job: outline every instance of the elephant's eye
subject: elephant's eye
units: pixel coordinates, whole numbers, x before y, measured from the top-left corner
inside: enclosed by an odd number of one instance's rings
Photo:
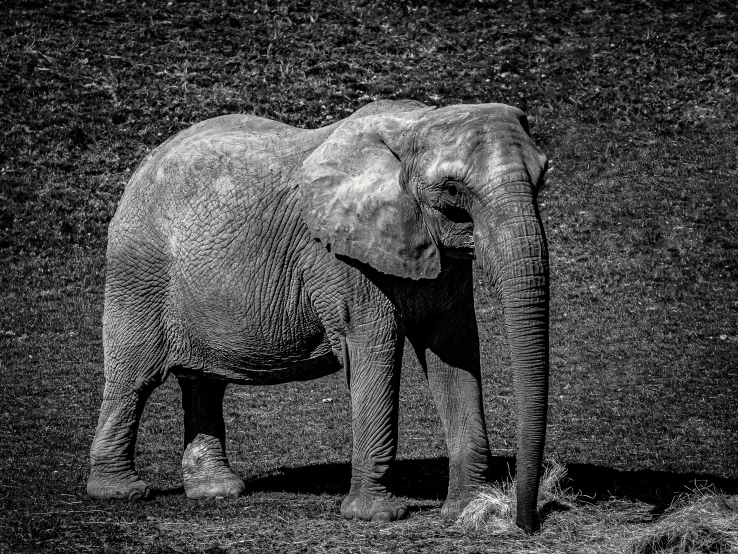
[[[443,181],[442,185],[442,189],[450,196],[454,197],[459,193],[456,181],[451,178],[448,178]]]

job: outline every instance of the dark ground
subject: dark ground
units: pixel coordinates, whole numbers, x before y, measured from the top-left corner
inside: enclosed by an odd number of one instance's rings
[[[398,488],[415,510],[407,523],[383,525],[344,524],[337,509],[348,488],[350,441],[348,396],[340,375],[313,382],[262,388],[231,387],[227,395],[228,448],[235,470],[252,481],[254,493],[234,502],[186,502],[178,487],[182,431],[177,385],[170,381],[149,400],[140,434],[137,462],[142,476],[163,493],[141,505],[89,501],[84,494],[87,460],[102,389],[101,311],[106,227],[129,176],[146,153],[174,133],[202,119],[232,112],[251,113],[310,128],[331,123],[376,98],[413,98],[433,105],[501,101],[528,110],[532,134],[554,166],[540,204],[550,244],[552,273],[552,359],[550,423],[547,455],[568,464],[570,484],[600,502],[613,496],[661,508],[698,477],[734,494],[738,488],[738,115],[738,8],[735,2],[533,2],[291,2],[3,2],[0,6],[0,539],[0,552],[404,551],[558,551],[543,539],[494,544],[483,534],[464,534],[438,521],[445,483],[445,449],[438,420],[415,361],[407,357],[402,401]],[[480,276],[476,292],[485,366],[485,401],[491,444],[503,478],[514,446],[512,386],[495,296]]]

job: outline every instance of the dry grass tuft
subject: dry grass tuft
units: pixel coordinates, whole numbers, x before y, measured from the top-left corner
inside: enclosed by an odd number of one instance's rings
[[[459,516],[456,523],[457,527],[463,530],[482,529],[494,535],[518,531],[515,525],[516,503],[516,484],[515,479],[509,479],[499,484],[487,486],[480,491],[475,499],[471,501]],[[539,501],[546,502],[539,511],[539,515],[548,511],[547,507],[553,504],[567,506],[571,503],[576,501],[576,497],[572,492],[562,490],[561,482],[566,475],[567,471],[564,465],[552,460],[546,464],[539,489]]]
[[[514,480],[509,480],[499,484],[484,487],[478,494],[466,507],[457,519],[456,526],[463,530],[478,529],[484,528],[494,535],[502,534],[514,529],[514,522],[516,499],[515,484]]]
[[[539,517],[543,524],[538,538],[557,545],[558,551],[567,553],[585,551],[594,553],[627,552],[631,554],[684,554],[701,553],[738,554],[738,497],[718,493],[707,487],[679,497],[661,516],[654,518],[649,505],[615,498],[594,503],[580,502],[576,494],[561,487],[567,469],[556,461],[549,461],[542,477],[539,495]],[[480,531],[486,535],[500,537],[518,535],[522,533],[515,525],[516,496],[514,478],[501,483],[483,488],[457,519],[456,526],[463,531]]]
[[[539,499],[550,501],[554,501],[571,502],[576,500],[576,495],[570,491],[563,490],[561,486],[561,481],[567,476],[567,470],[564,465],[555,460],[549,460],[544,469],[539,490]]]
[[[630,553],[635,554],[676,554],[699,553],[738,553],[738,496],[730,497],[715,493],[709,489],[702,489],[675,502],[654,525],[650,526],[630,544]]]

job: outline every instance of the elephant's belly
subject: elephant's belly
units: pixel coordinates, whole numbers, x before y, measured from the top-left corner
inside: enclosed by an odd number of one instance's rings
[[[168,366],[179,372],[208,375],[242,383],[269,384],[316,378],[338,371],[341,367],[324,327],[298,283],[283,284],[272,294],[256,294],[251,290],[235,295],[229,290],[212,291],[207,295],[189,296],[186,302],[179,303],[174,322]],[[279,290],[289,290],[293,293],[280,297]]]
[[[303,282],[303,268],[310,266],[314,243],[298,216],[295,193],[286,188],[268,202],[247,194],[239,197],[237,214],[219,203],[218,187],[212,186],[204,200],[192,206],[192,212],[177,218],[178,225],[170,243],[169,296],[176,348],[169,350],[182,353],[173,366],[192,367],[199,371],[242,382],[274,383],[315,377],[336,371],[339,367],[330,339]]]
[[[268,385],[296,381],[310,380],[325,376],[339,371],[342,366],[332,351],[323,355],[303,360],[299,360],[286,364],[282,367],[270,368],[256,368],[244,366],[239,367],[230,363],[224,363],[214,360],[210,360],[205,363],[182,365],[175,365],[175,373],[183,375],[195,375],[226,380],[235,383],[257,385]]]
[[[222,334],[217,337],[210,336],[208,340],[201,336],[192,337],[180,355],[170,356],[169,366],[175,368],[176,372],[202,375],[220,378],[235,382],[255,384],[273,384],[299,380],[309,380],[333,373],[341,369],[341,365],[325,335],[308,337],[296,343],[283,343],[279,341],[264,341],[249,335],[231,336],[226,341]]]

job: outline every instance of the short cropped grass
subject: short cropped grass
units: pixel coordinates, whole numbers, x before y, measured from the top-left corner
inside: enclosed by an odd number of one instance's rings
[[[0,552],[628,552],[728,551],[733,548],[738,469],[738,144],[736,2],[583,2],[380,2],[327,0],[267,2],[20,0],[0,4]],[[503,101],[528,111],[532,136],[552,160],[548,182],[539,200],[550,248],[552,275],[551,384],[547,455],[568,471],[551,498],[541,498],[543,527],[537,536],[491,531],[485,520],[465,528],[440,520],[448,473],[442,430],[417,361],[407,352],[403,373],[396,492],[410,505],[410,519],[389,525],[343,522],[338,508],[350,485],[350,401],[342,376],[262,388],[230,387],[226,395],[227,448],[235,470],[249,481],[249,495],[232,502],[189,502],[182,496],[180,466],[183,430],[178,387],[171,380],[154,393],[144,413],[136,458],[141,475],[158,491],[154,500],[140,504],[90,501],[83,492],[102,387],[101,321],[106,228],[132,172],[145,154],[172,134],[204,119],[227,113],[251,113],[307,128],[330,124],[376,98],[411,98],[433,105]],[[514,405],[509,363],[496,295],[480,273],[474,281],[484,368],[484,399],[493,458],[492,485],[506,497],[514,470]],[[709,485],[711,495],[689,493]]]

